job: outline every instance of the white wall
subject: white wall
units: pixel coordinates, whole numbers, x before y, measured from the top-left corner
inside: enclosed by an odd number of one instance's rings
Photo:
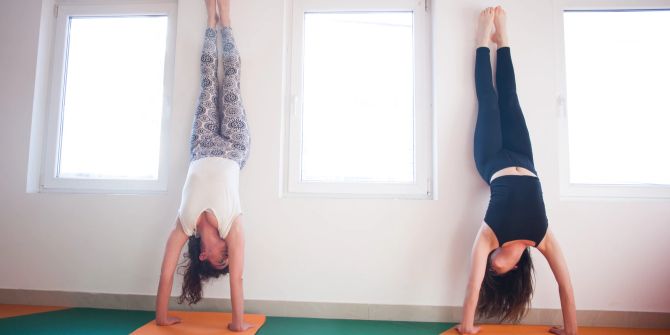
[[[494,3],[482,0],[434,0],[435,76],[439,201],[279,198],[281,172],[283,1],[233,0],[233,23],[243,59],[243,94],[253,133],[251,159],[242,174],[241,190],[247,235],[246,295],[247,299],[323,302],[456,306],[462,303],[470,245],[484,214],[489,192],[475,171],[472,156],[475,103],[473,78],[475,16],[480,8]],[[188,162],[188,139],[198,85],[198,61],[205,21],[202,1],[179,1],[174,106],[170,129],[169,189],[166,194],[134,196],[26,193],[26,185],[41,0],[3,0],[0,4],[0,130],[2,166],[0,201],[0,288],[146,294],[155,294],[164,242],[173,223]],[[670,312],[670,245],[670,204],[667,200],[613,201],[564,201],[559,199],[558,121],[555,109],[555,42],[552,1],[518,0],[499,2],[508,8],[518,88],[531,132],[551,226],[561,242],[571,270],[579,309]],[[543,259],[536,256],[537,282],[534,307],[559,308],[557,288]],[[226,282],[220,280],[206,290],[207,297],[228,297]]]

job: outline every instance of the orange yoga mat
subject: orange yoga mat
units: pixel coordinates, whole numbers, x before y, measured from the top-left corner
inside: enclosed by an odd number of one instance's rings
[[[264,315],[249,314],[245,314],[244,318],[246,322],[254,325],[254,327],[244,332],[233,332],[228,330],[227,326],[232,320],[232,313],[210,312],[191,312],[175,311],[168,314],[182,319],[181,323],[169,326],[157,326],[153,320],[131,333],[135,335],[163,335],[192,334],[196,335],[217,334],[221,335],[224,334],[249,335],[255,334],[264,323],[266,319]]]
[[[520,325],[486,325],[482,325],[482,330],[477,334],[486,335],[543,335],[550,334],[548,331],[552,326]],[[579,334],[582,335],[670,335],[670,330],[662,329],[644,329],[622,328],[587,327],[586,327],[579,327]],[[440,335],[448,335],[459,334],[454,327]]]
[[[46,306],[19,305],[10,305],[0,304],[0,318],[6,318],[39,313],[59,310],[66,309],[66,307]]]

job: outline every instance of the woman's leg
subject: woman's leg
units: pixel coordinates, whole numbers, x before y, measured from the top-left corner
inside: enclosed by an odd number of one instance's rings
[[[493,39],[498,43],[496,75],[496,80],[501,116],[503,147],[508,150],[521,154],[528,157],[532,164],[533,160],[532,148],[529,133],[517,95],[514,70],[511,57],[506,27],[506,13],[501,7],[497,7],[495,20],[496,32]]]
[[[200,69],[201,73],[201,88],[192,129],[191,140],[191,160],[194,160],[211,155],[211,151],[217,146],[219,129],[220,126],[217,108],[218,93],[217,64],[216,30],[214,28],[216,24],[216,4],[215,0],[207,0],[208,18],[209,25],[206,30],[202,52]]]
[[[220,30],[222,38],[222,53],[224,75],[220,100],[220,104],[223,114],[220,127],[221,135],[226,143],[224,157],[237,161],[241,168],[245,165],[249,151],[250,137],[246,115],[241,99],[240,84],[240,71],[241,63],[240,56],[235,44],[232,30],[230,27],[229,4],[229,0],[219,0],[219,9],[221,18],[221,22],[223,26]]]
[[[480,47],[476,51],[475,76],[476,91],[478,102],[478,114],[475,131],[474,146],[474,150],[475,162],[478,170],[483,179],[488,183],[490,179],[490,171],[486,171],[486,162],[502,149],[502,138],[500,114],[498,103],[498,97],[493,86],[492,72],[490,60],[490,51],[486,46],[490,40],[493,17],[493,12],[491,8],[487,8],[480,15],[478,43]]]

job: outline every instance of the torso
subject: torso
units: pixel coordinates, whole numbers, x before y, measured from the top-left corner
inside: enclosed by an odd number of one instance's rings
[[[522,244],[526,246],[534,247],[539,248],[542,243],[544,239],[536,243],[535,241],[524,239],[513,240],[505,241],[501,246],[495,232],[491,226],[486,222],[484,221],[485,230],[487,231],[492,239],[493,243],[493,248],[503,247],[515,244]],[[497,178],[504,176],[526,176],[537,177],[534,173],[527,169],[522,167],[514,166],[501,169],[494,173],[491,178],[491,182]]]
[[[523,244],[524,246],[531,247],[537,247],[536,243],[533,241],[524,239],[508,241],[501,245],[499,242],[495,233],[491,228],[486,222],[482,222],[492,241],[492,249],[494,249],[500,247],[504,247],[516,244]]]
[[[185,233],[190,236],[194,234],[198,218],[206,211],[214,217],[221,238],[225,239],[235,219],[242,213],[239,195],[239,167],[238,163],[229,159],[218,157],[205,157],[191,162],[182,193],[182,199],[179,211],[179,218]]]
[[[486,239],[490,241],[490,250],[493,250],[499,247],[506,247],[515,244],[523,244],[524,246],[537,248],[539,250],[543,250],[545,245],[546,237],[550,234],[550,230],[548,227],[545,236],[540,243],[536,245],[535,241],[527,240],[518,240],[508,241],[501,246],[494,232],[486,222],[482,221],[483,232]]]
[[[499,170],[493,174],[490,181],[492,181],[497,178],[502,176],[513,175],[519,175],[532,176],[537,177],[536,175],[526,168],[514,166],[515,167],[509,167]]]

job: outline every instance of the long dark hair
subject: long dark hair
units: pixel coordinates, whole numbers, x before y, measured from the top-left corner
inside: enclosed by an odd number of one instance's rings
[[[522,254],[516,268],[502,275],[498,275],[491,270],[491,254],[488,255],[486,273],[481,286],[476,313],[478,318],[493,319],[498,319],[500,323],[506,321],[517,323],[525,316],[530,307],[530,304],[533,293],[534,277],[534,270],[530,253],[529,248],[526,248]]]
[[[179,305],[186,301],[190,305],[196,303],[202,299],[202,283],[211,278],[217,278],[228,273],[228,266],[222,269],[217,269],[212,266],[208,260],[202,261],[198,258],[201,252],[201,241],[200,237],[190,236],[188,243],[188,252],[184,255],[186,263],[180,267],[184,272],[184,276],[182,286],[182,292],[178,300]]]

